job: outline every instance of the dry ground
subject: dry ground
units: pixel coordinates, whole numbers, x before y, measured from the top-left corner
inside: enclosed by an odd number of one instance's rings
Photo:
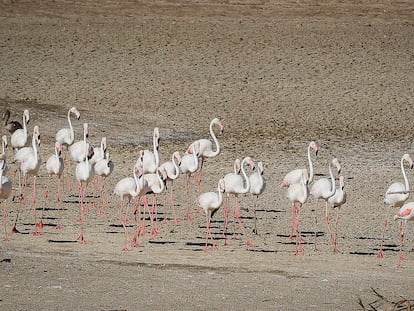
[[[402,181],[400,160],[403,153],[413,153],[412,112],[414,93],[414,5],[409,1],[332,1],[319,3],[311,1],[81,1],[0,1],[0,109],[9,108],[18,120],[26,107],[32,112],[29,128],[40,125],[42,140],[40,153],[44,162],[52,154],[55,132],[67,124],[66,111],[74,105],[81,111],[81,121],[73,121],[77,139],[81,139],[82,121],[90,124],[90,141],[98,146],[101,137],[106,135],[115,169],[105,184],[110,203],[107,216],[100,216],[91,208],[85,233],[88,245],[80,245],[76,239],[79,230],[76,186],[63,197],[63,231],[56,232],[57,208],[52,195],[50,201],[43,200],[48,179],[43,165],[38,178],[38,213],[45,207],[43,235],[34,238],[31,205],[24,207],[18,224],[21,234],[11,235],[11,241],[0,245],[0,310],[151,310],[155,309],[206,310],[357,310],[359,297],[366,305],[377,299],[371,287],[392,300],[414,297],[414,254],[414,230],[408,226],[405,247],[407,259],[400,269],[396,267],[399,246],[398,223],[391,221],[386,235],[384,259],[376,258],[386,208],[382,202],[384,193],[391,182]],[[194,213],[194,222],[185,221],[184,177],[175,182],[175,201],[182,222],[174,226],[171,211],[161,197],[159,211],[161,232],[155,239],[141,238],[142,247],[122,253],[123,230],[118,219],[119,199],[110,195],[117,181],[130,174],[139,150],[150,149],[153,127],[159,127],[161,135],[160,152],[163,162],[176,150],[183,152],[194,139],[209,137],[208,124],[213,117],[219,117],[225,126],[225,134],[219,137],[222,151],[219,157],[206,161],[202,191],[213,191],[220,177],[231,171],[234,159],[248,155],[264,163],[267,189],[259,199],[258,216],[259,235],[252,235],[252,196],[240,196],[243,220],[254,246],[246,248],[239,226],[231,224],[232,238],[229,246],[222,246],[223,212],[219,211],[213,218],[213,233],[219,245],[218,251],[204,252],[205,215]],[[315,163],[316,179],[327,175],[327,163],[334,156],[340,158],[349,201],[341,208],[338,237],[341,254],[332,254],[323,220],[323,204],[311,198],[303,209],[304,256],[294,257],[295,245],[289,238],[291,210],[284,190],[278,187],[285,173],[294,168],[306,166],[306,148],[310,140],[315,140],[321,148]],[[8,228],[12,226],[19,203],[8,200]],[[10,147],[7,151],[10,177],[17,189],[13,153]],[[101,205],[95,187],[90,185],[88,202]],[[196,191],[192,187],[190,203],[195,212]],[[316,229],[318,251],[314,251],[313,233]],[[73,176],[74,164],[70,163],[66,170]],[[57,185],[54,180],[49,188],[52,194]],[[27,197],[33,188],[30,180]]]

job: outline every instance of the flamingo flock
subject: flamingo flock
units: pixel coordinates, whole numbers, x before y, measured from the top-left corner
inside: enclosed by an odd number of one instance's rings
[[[164,208],[168,197],[170,207],[173,213],[173,225],[180,225],[174,201],[174,181],[182,175],[184,176],[184,191],[186,199],[184,221],[191,222],[200,210],[204,213],[206,220],[206,235],[204,251],[217,250],[219,246],[211,231],[212,218],[224,203],[224,226],[221,231],[224,238],[224,246],[228,244],[229,225],[232,217],[234,224],[238,224],[247,247],[253,246],[246,228],[240,215],[240,205],[239,196],[249,195],[253,197],[254,227],[251,233],[258,234],[258,228],[256,212],[259,198],[269,187],[264,176],[264,166],[262,161],[255,162],[249,155],[234,161],[233,172],[217,177],[216,191],[201,192],[201,186],[203,170],[210,159],[219,156],[222,150],[215,128],[223,135],[224,126],[220,119],[214,118],[209,125],[210,139],[199,139],[191,143],[182,153],[175,151],[166,162],[161,163],[159,154],[160,130],[156,126],[153,131],[152,150],[146,149],[139,151],[135,163],[131,163],[132,175],[123,178],[117,182],[112,192],[112,196],[119,196],[119,221],[124,230],[124,242],[122,250],[127,251],[135,247],[141,247],[139,239],[145,237],[149,226],[150,239],[155,239],[160,232],[161,224],[158,215],[158,197],[169,188],[169,195],[165,195]],[[84,121],[82,139],[76,141],[71,116],[75,116],[76,120],[80,120],[81,115],[75,106],[67,111],[68,128],[57,129],[53,151],[44,164],[41,159],[38,148],[40,144],[40,129],[36,124],[31,132],[29,128],[30,113],[28,109],[23,111],[22,122],[10,121],[11,113],[8,109],[3,113],[4,127],[10,137],[10,142],[13,149],[13,160],[9,162],[17,165],[18,175],[18,183],[13,183],[7,176],[7,135],[2,135],[2,152],[0,156],[0,200],[3,205],[4,241],[9,242],[10,238],[6,223],[8,212],[8,200],[18,197],[19,205],[12,233],[18,233],[17,224],[22,209],[29,208],[30,204],[26,193],[28,176],[33,176],[31,205],[34,217],[34,228],[33,235],[40,236],[43,225],[43,213],[38,222],[36,204],[37,198],[36,179],[43,165],[49,177],[48,185],[45,191],[45,199],[50,199],[49,186],[53,179],[57,179],[57,190],[54,197],[60,211],[60,203],[65,192],[64,181],[66,175],[69,186],[71,174],[78,182],[79,228],[78,243],[86,244],[88,204],[86,199],[89,185],[97,180],[102,206],[107,206],[109,201],[105,194],[105,180],[110,177],[115,167],[108,151],[106,137],[101,137],[100,146],[94,147],[89,141],[89,125]],[[333,252],[339,253],[337,238],[340,208],[347,202],[345,187],[345,177],[341,173],[341,165],[337,158],[333,158],[328,164],[329,178],[321,178],[314,181],[314,162],[318,156],[319,147],[315,141],[310,141],[307,147],[307,155],[308,167],[294,169],[286,174],[279,184],[292,208],[292,214],[290,238],[296,245],[295,255],[304,254],[303,239],[301,229],[301,214],[309,199],[321,200],[325,202],[325,225]],[[403,258],[403,245],[407,222],[414,219],[414,202],[407,202],[410,194],[409,182],[405,169],[405,163],[413,168],[413,161],[408,154],[404,154],[401,160],[401,167],[404,183],[398,182],[391,184],[385,194],[384,202],[389,206],[381,234],[381,240],[377,257],[383,258],[383,246],[389,215],[393,208],[399,208],[393,219],[400,221],[400,241],[399,266]],[[190,189],[192,176],[197,190],[197,212],[191,209]],[[332,228],[330,217],[330,210],[336,210],[336,217]],[[60,212],[59,213],[56,229],[63,230]],[[12,196],[12,184],[17,188],[17,195]],[[234,225],[232,235],[234,239],[237,230]],[[75,169],[71,171],[71,160],[75,165]],[[234,203],[230,204],[230,198],[234,198]],[[99,210],[102,215],[109,213]],[[150,195],[152,199],[151,207],[149,203]],[[132,226],[133,234],[129,232]]]

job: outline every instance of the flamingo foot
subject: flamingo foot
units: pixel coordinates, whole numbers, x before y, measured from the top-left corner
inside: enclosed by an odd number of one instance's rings
[[[158,235],[159,233],[159,228],[155,227],[153,228],[152,229],[151,234],[154,235]]]
[[[176,219],[174,219],[173,223],[174,225],[178,225],[181,223]]]
[[[255,245],[249,240],[246,240],[246,246],[251,247]]]
[[[36,223],[35,227],[38,228],[43,228],[44,226],[43,222],[42,221],[41,219],[38,223]]]
[[[10,242],[10,239],[7,237],[6,236],[3,240],[3,242],[7,243]]]
[[[187,214],[185,219],[188,221],[193,221],[193,218],[189,215],[191,214]]]
[[[57,224],[59,225],[56,225],[55,229],[59,231],[62,231],[63,230],[63,226],[61,224]]]
[[[21,232],[14,226],[11,231],[13,234],[16,234]]]
[[[40,232],[36,230],[31,234],[34,236],[41,236],[42,235],[41,232]]]
[[[212,247],[214,251],[217,251],[218,249],[217,243],[216,245],[215,243]]]
[[[377,254],[377,258],[382,259],[383,258],[383,254],[382,250],[379,250]]]
[[[210,250],[208,246],[205,246],[204,248],[204,252],[208,253]]]
[[[77,237],[79,238],[77,238],[80,244],[85,244],[89,243],[84,239],[83,233],[82,233]]]
[[[129,248],[125,246],[122,250],[124,252],[131,251],[128,249]]]

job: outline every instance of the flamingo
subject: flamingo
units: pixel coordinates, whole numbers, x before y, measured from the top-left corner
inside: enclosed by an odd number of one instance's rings
[[[247,246],[254,246],[249,240],[245,228],[242,223],[239,212],[239,205],[238,194],[247,194],[250,190],[250,180],[246,173],[245,168],[245,164],[248,163],[253,171],[255,168],[255,164],[251,158],[248,156],[242,159],[241,166],[240,164],[242,176],[238,174],[234,173],[229,173],[224,176],[225,190],[227,194],[226,201],[226,209],[225,213],[227,218],[228,212],[229,200],[229,196],[233,193],[235,200],[235,205],[234,214],[245,236]],[[226,220],[226,227],[227,225],[227,219]]]
[[[187,149],[187,153],[192,153],[192,145],[199,144],[199,157],[201,158],[199,174],[197,184],[198,182],[198,190],[200,193],[200,187],[202,175],[202,171],[205,159],[214,157],[220,154],[221,150],[219,141],[213,129],[214,125],[218,126],[221,134],[224,132],[224,127],[221,122],[218,118],[214,118],[210,123],[209,129],[211,138],[212,138],[216,148],[215,152],[213,149],[213,143],[208,139],[200,139],[192,143]]]
[[[292,184],[299,183],[302,177],[303,173],[303,169],[294,169],[285,175],[284,179],[280,185],[280,187],[287,187]],[[318,148],[317,144],[313,141],[311,141],[308,146],[307,155],[308,156],[309,170],[308,184],[311,184],[313,180],[314,174],[313,165],[311,157],[311,149],[314,151],[316,156],[317,156],[319,148]]]
[[[225,190],[225,182],[223,178],[218,181],[217,192],[206,192],[199,195],[197,199],[198,207],[202,208],[206,216],[206,242],[205,246],[204,251],[209,251],[208,243],[208,239],[211,238],[212,244],[213,249],[217,249],[217,245],[214,241],[210,228],[211,219],[221,206],[223,202],[223,193]]]
[[[81,119],[80,118],[80,113],[77,109],[76,107],[73,107],[68,110],[67,115],[67,116],[69,127],[60,129],[56,134],[55,138],[57,142],[58,142],[62,145],[68,147],[73,144],[75,135],[70,116],[73,114],[75,115],[77,120]]]
[[[4,160],[0,160],[0,198],[1,200],[2,198],[4,207],[3,210],[4,231],[5,235],[3,241],[8,242],[9,240],[7,232],[7,223],[6,225],[7,217],[7,201],[12,191],[12,181],[10,181],[7,177],[3,175],[5,168],[5,162]]]
[[[85,209],[85,202],[87,187],[89,183],[93,178],[94,174],[93,167],[89,161],[93,154],[93,147],[87,143],[83,144],[84,149],[85,159],[77,164],[76,169],[76,178],[78,182],[79,196],[80,216],[80,220],[81,224],[80,233],[78,239],[81,244],[87,244],[87,242],[84,238],[83,225]]]
[[[310,190],[310,194],[317,200],[325,200],[325,221],[332,243],[333,241],[333,237],[332,232],[329,221],[328,199],[334,195],[336,190],[335,181],[334,175],[333,175],[331,163],[335,165],[339,174],[341,168],[340,164],[337,158],[333,158],[329,164],[329,171],[330,179],[326,178],[322,178],[317,180],[312,186]],[[316,249],[316,230],[315,232],[315,251]]]
[[[61,156],[62,150],[62,145],[57,140],[55,143],[55,150],[54,154],[49,157],[46,163],[46,168],[49,178],[48,188],[49,188],[50,178],[55,175],[58,179],[58,186],[56,196],[56,201],[58,205],[59,216],[58,217],[58,223],[55,229],[59,230],[62,228],[60,223],[61,219],[61,211],[60,206],[61,196],[60,198],[61,192],[61,184],[60,180],[63,173],[64,167],[64,161]],[[47,189],[47,196],[49,192]]]
[[[345,185],[344,178],[341,174],[341,176],[339,176],[339,186],[335,191],[334,195],[328,198],[328,204],[331,206],[329,207],[338,208],[335,223],[335,232],[333,236],[334,238],[333,243],[334,251],[336,252],[338,251],[336,239],[337,237],[337,227],[339,219],[339,210],[342,205],[346,203],[347,195],[346,196],[346,191],[344,189]]]
[[[87,139],[89,135],[89,132],[88,123],[84,123],[83,126],[83,140],[75,142],[69,148],[70,158],[76,162],[80,162],[85,161],[87,155],[84,150],[88,150],[89,146],[88,142],[87,144]]]
[[[395,182],[390,185],[385,194],[384,201],[389,207],[387,211],[386,216],[383,227],[382,233],[382,237],[378,253],[377,254],[377,258],[383,258],[383,247],[384,239],[387,227],[389,215],[392,207],[396,207],[400,208],[405,202],[408,198],[410,189],[409,187],[409,183],[404,166],[404,162],[408,162],[410,168],[413,168],[413,160],[409,154],[404,154],[401,159],[400,165],[404,180],[404,184],[400,182]]]
[[[142,169],[140,165],[137,161],[133,168],[133,177],[126,177],[122,179],[116,184],[114,189],[113,194],[119,196],[121,201],[120,212],[120,219],[122,223],[124,229],[125,237],[125,245],[122,251],[128,251],[128,241],[127,222],[129,210],[130,203],[132,199],[136,197],[140,192],[143,185],[143,178],[139,179],[142,174]],[[126,205],[127,205],[126,209],[125,216],[122,216],[124,207],[124,203],[127,199]],[[139,244],[135,243],[134,246],[139,246]],[[137,178],[137,170],[139,174]]]
[[[12,147],[16,150],[24,147],[29,145],[30,143],[30,135],[27,130],[27,123],[29,122],[30,118],[29,110],[25,109],[23,113],[23,120],[22,125],[23,125],[21,129],[17,129],[11,136],[11,143]]]
[[[27,179],[27,175],[33,175],[33,189],[32,198],[34,214],[35,226],[35,230],[33,233],[33,235],[37,236],[41,234],[37,231],[37,227],[41,224],[36,222],[36,180],[39,169],[40,169],[41,161],[40,155],[38,153],[37,146],[40,145],[40,131],[38,126],[35,126],[33,130],[32,143],[32,147],[24,147],[17,151],[14,158],[16,162],[20,163],[19,170],[20,168],[20,174],[23,174],[24,178],[24,190],[26,187]],[[21,188],[20,177],[19,179],[19,197],[22,198],[22,195],[25,191],[22,192]],[[15,226],[16,226],[17,221],[19,212],[16,217]],[[18,232],[14,226],[13,232]]]
[[[169,179],[170,183],[171,181],[170,194],[170,204],[173,211],[174,219],[174,224],[178,224],[179,223],[176,217],[174,202],[173,194],[173,190],[174,180],[178,178],[180,174],[180,170],[179,166],[181,162],[181,157],[178,151],[175,151],[172,155],[171,160],[165,162],[160,165],[159,168],[164,169],[166,173],[167,177],[167,183]]]
[[[262,194],[266,187],[266,181],[263,175],[264,173],[263,163],[260,160],[257,165],[257,170],[254,172],[249,176],[250,188],[249,192],[254,196],[254,226],[253,233],[257,235],[257,220],[256,213],[258,197]]]
[[[100,146],[98,147],[94,147],[94,154],[90,161],[91,164],[94,165],[100,160],[105,158],[106,153],[107,149],[107,142],[106,137],[102,137],[101,139]]]
[[[143,159],[142,158],[143,164],[142,168],[143,166],[144,173],[155,173],[157,168],[158,168],[160,159],[159,158],[158,147],[159,149],[159,142],[160,138],[159,129],[156,127],[153,132],[153,151],[148,150],[144,150]]]
[[[107,177],[113,172],[114,168],[114,164],[112,160],[110,158],[109,152],[106,152],[105,156],[101,159],[97,161],[93,167],[94,167],[95,176],[96,175],[99,177],[98,182],[100,185],[100,194],[102,201],[102,203],[105,207],[108,203],[109,202],[105,199],[104,190],[105,182]]]
[[[196,172],[198,168],[199,164],[199,154],[200,142],[197,142],[191,145],[191,153],[185,153],[181,158],[181,162],[179,165],[180,173],[184,174],[186,175],[185,180],[185,189],[187,205],[186,212],[186,219],[188,220],[192,220],[192,219],[189,212],[189,181],[192,173]]]
[[[165,169],[161,168],[157,168],[156,173],[143,174],[141,178],[145,178],[143,182],[144,186],[141,190],[144,195],[149,194],[153,194],[153,199],[151,211],[150,215],[151,223],[151,235],[155,235],[159,233],[159,228],[154,226],[154,215],[156,215],[157,203],[157,194],[162,193],[165,189],[165,184],[167,176]],[[157,220],[155,216],[155,222]],[[147,201],[145,198],[145,202]]]
[[[288,187],[286,195],[288,199],[292,204],[292,208],[294,212],[294,220],[292,221],[292,225],[296,225],[296,249],[295,256],[296,256],[303,252],[303,248],[301,245],[302,240],[301,236],[300,225],[300,218],[301,208],[303,204],[307,201],[308,197],[308,183],[309,177],[308,173],[306,169],[302,170],[301,178],[299,183],[292,184]],[[299,207],[295,206],[299,203]]]
[[[6,149],[8,145],[7,138],[6,134],[5,136],[4,134],[2,137],[2,153],[0,153],[0,161],[4,161],[4,169],[3,173],[6,173],[8,169],[7,167],[6,160]]]
[[[403,249],[404,237],[406,226],[409,220],[410,221],[414,221],[414,202],[407,202],[402,206],[394,217],[394,220],[400,219],[401,222],[399,232],[400,230],[400,247],[399,254],[398,267],[401,267],[401,261],[405,259],[403,255]]]
[[[71,120],[71,114],[74,114],[77,120],[79,120],[81,115],[80,114],[76,107],[72,107],[68,110],[67,114],[67,118],[69,127],[60,129],[56,134],[55,136],[55,140],[61,144],[63,146],[65,146],[65,151],[63,156],[65,164],[66,164],[67,160],[67,156],[69,149],[70,146],[74,143],[75,135]],[[71,189],[71,184],[72,183],[68,182],[69,190]],[[63,183],[64,181],[64,176],[63,178]],[[61,186],[64,187],[64,185]]]
[[[23,127],[21,123],[17,121],[9,121],[10,117],[11,114],[9,109],[6,109],[4,113],[3,114],[4,126],[5,128],[9,133],[11,136],[16,130],[20,129],[24,128]]]

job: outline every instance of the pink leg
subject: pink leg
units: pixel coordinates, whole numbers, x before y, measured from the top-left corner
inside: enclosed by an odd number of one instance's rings
[[[302,242],[301,232],[300,225],[300,215],[301,211],[300,210],[301,208],[301,204],[297,210],[297,215],[296,234],[296,251],[294,255],[296,256],[301,255],[303,255],[304,251],[304,250],[301,244]]]
[[[385,218],[382,232],[381,236],[381,240],[379,248],[377,255],[377,258],[381,259],[382,257],[383,259],[383,245],[385,237],[385,235],[387,228],[389,215],[391,211],[391,206],[389,206],[386,214],[386,218]]]
[[[4,203],[3,217],[4,225],[4,230],[5,236],[3,240],[4,242],[8,242],[11,240],[8,238],[7,229],[7,223],[6,225],[7,219],[7,213],[6,202],[7,198],[3,203]]]
[[[238,198],[239,197],[235,196],[235,215],[241,229],[245,237],[245,239],[246,245],[250,247],[254,245],[253,244],[248,238],[247,232],[244,226],[240,217],[239,208],[239,203]]]
[[[398,262],[397,267],[400,268],[401,266],[401,262],[406,259],[403,254],[403,248],[404,238],[404,234],[406,223],[406,222],[403,223],[402,219],[399,227],[400,235],[400,247],[399,251]]]
[[[39,236],[42,234],[36,229],[43,227],[43,223],[39,222],[40,223],[37,223],[36,212],[36,175],[34,175],[33,180],[33,188],[32,201],[33,205],[34,217],[35,230],[33,233],[34,236]]]

